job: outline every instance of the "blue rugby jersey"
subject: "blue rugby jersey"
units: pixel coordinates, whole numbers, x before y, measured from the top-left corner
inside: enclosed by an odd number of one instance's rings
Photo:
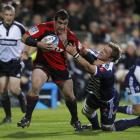
[[[137,81],[136,76],[137,75],[140,75],[140,71],[136,73],[136,75],[134,73],[137,67],[140,67],[140,58],[138,58],[135,65],[132,66],[129,70],[128,74],[126,75],[125,82],[126,92],[127,90],[128,94],[133,94],[140,93],[140,83]]]
[[[113,97],[116,92],[114,88],[114,63],[112,62],[104,64],[103,64],[99,66],[97,66],[97,69],[95,74],[90,77],[87,88],[86,89],[87,92],[91,94],[93,94],[100,99],[104,101],[108,101],[109,100]]]

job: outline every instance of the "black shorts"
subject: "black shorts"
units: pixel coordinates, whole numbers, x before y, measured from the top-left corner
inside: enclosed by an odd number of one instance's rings
[[[21,67],[20,60],[11,60],[7,62],[4,62],[0,60],[0,77],[4,76],[11,77],[15,77],[20,78],[21,74]]]
[[[112,125],[114,123],[116,115],[116,113],[119,103],[119,94],[116,92],[114,95],[114,96],[110,102],[103,101],[99,99],[93,94],[88,94],[86,102],[86,104],[90,107],[95,110],[100,109],[101,117],[101,123],[105,125]]]
[[[71,75],[68,70],[59,70],[53,69],[53,68],[49,66],[45,66],[42,64],[35,64],[34,69],[37,68],[41,69],[46,73],[48,77],[50,76],[53,82],[58,83],[60,83],[66,80],[71,79]]]

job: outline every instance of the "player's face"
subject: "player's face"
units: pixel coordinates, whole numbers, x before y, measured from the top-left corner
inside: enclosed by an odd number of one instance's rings
[[[103,61],[109,61],[111,57],[112,52],[112,48],[111,48],[107,46],[105,46],[99,53],[99,54],[98,58]]]
[[[63,20],[58,18],[55,22],[55,28],[57,33],[62,34],[64,32],[65,32],[66,29],[68,25],[68,19]]]
[[[12,24],[13,21],[15,17],[15,15],[14,11],[9,10],[5,10],[3,13],[3,18],[4,24],[8,25]]]

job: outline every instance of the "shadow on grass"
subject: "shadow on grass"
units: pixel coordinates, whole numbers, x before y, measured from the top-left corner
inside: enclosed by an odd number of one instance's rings
[[[32,138],[38,138],[50,136],[54,136],[65,135],[65,132],[54,132],[50,133],[52,132],[46,133],[48,132],[43,133],[39,133],[33,132],[35,133],[25,132],[14,132],[16,133],[12,133],[5,136],[1,137],[0,138],[4,138],[2,139],[7,138],[11,138],[15,139],[13,138],[17,139]]]
[[[59,132],[51,132],[39,133],[33,132],[35,133],[27,132],[17,132],[9,134],[5,136],[0,137],[0,138],[5,139],[3,138],[7,139],[5,138],[18,139],[33,138],[39,138],[43,137],[56,136],[56,137],[60,136],[64,136],[68,135],[66,136],[74,135],[85,136],[89,136],[93,135],[95,136],[101,133],[101,131],[96,132],[94,131],[89,131],[77,132],[65,131],[61,132],[63,131]]]

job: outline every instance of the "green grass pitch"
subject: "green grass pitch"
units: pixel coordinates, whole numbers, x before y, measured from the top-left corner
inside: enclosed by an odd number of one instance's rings
[[[30,140],[140,140],[140,128],[138,127],[132,128],[122,132],[112,132],[92,131],[87,131],[80,133],[78,133],[74,132],[73,128],[69,125],[69,120],[70,118],[69,113],[65,106],[66,105],[61,104],[58,108],[54,109],[38,110],[36,109],[33,114],[33,117],[32,122],[29,128],[25,128],[23,129],[16,126],[17,121],[19,121],[23,115],[20,111],[19,108],[12,108],[12,112],[13,116],[11,124],[0,125],[0,140],[25,140],[23,139]],[[86,123],[88,122],[84,116],[81,113],[82,104],[80,102],[78,105],[79,117],[82,123]],[[122,115],[124,114],[118,114],[116,119],[129,117],[130,118],[134,116]],[[4,114],[2,108],[0,108],[0,122],[2,119]]]

